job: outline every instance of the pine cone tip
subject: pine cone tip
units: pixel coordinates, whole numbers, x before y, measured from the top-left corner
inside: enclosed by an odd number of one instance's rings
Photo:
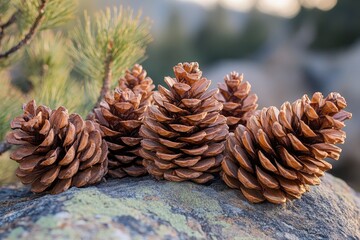
[[[248,120],[255,112],[258,106],[257,102],[258,98],[256,94],[251,93],[251,86],[249,82],[243,81],[244,75],[234,71],[224,77],[224,82],[218,84],[219,92],[216,96],[219,101],[223,103],[224,106],[221,113],[227,118],[227,123],[229,126],[231,132],[233,132],[237,126],[237,125],[241,124],[245,125]]]

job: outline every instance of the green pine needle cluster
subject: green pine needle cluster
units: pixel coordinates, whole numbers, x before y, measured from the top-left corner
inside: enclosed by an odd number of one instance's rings
[[[33,39],[37,32],[47,29],[57,27],[65,23],[74,18],[74,16],[76,9],[76,1],[68,0],[25,0],[27,1],[19,0],[4,0],[0,5],[0,12],[1,16],[0,27],[0,55],[9,52],[13,47],[20,46],[16,50],[4,58],[0,58],[0,67],[4,68],[12,65],[22,57],[24,52],[22,46],[30,43]]]
[[[76,1],[70,0],[25,0],[27,1],[20,0],[16,0],[12,1],[12,5],[21,12],[21,18],[19,18],[19,22],[20,30],[25,31],[32,25],[38,14],[38,10],[43,1],[46,1],[45,13],[43,21],[39,30],[43,30],[60,26],[64,23],[74,18],[74,14],[76,11]]]
[[[6,185],[15,185],[15,187],[18,183],[18,181],[16,175],[13,173],[15,172],[18,165],[15,161],[10,160],[9,155],[11,155],[7,152],[2,155],[0,155],[0,187]]]
[[[6,14],[10,7],[10,1],[12,0],[2,0],[0,3],[0,13],[3,17],[4,14]]]
[[[4,139],[5,136],[9,129],[10,122],[13,118],[21,113],[21,108],[24,98],[20,91],[19,91],[11,85],[10,79],[9,72],[4,71],[0,73],[1,84],[0,91],[0,100],[1,98],[0,105],[0,140]]]
[[[38,104],[49,106],[51,108],[55,108],[61,105],[66,106],[69,111],[82,113],[84,110],[82,105],[84,101],[81,94],[82,88],[79,81],[76,81],[71,75],[72,65],[70,57],[67,53],[67,48],[70,44],[70,40],[66,38],[59,32],[55,33],[49,30],[41,32],[35,40],[31,48],[27,48],[22,67],[26,70],[26,75],[31,84],[33,89],[30,93],[31,98],[36,100]]]
[[[110,55],[111,63],[111,72],[114,77],[119,77],[124,71],[128,67],[144,59],[145,52],[147,44],[151,41],[150,30],[150,25],[148,20],[143,21],[140,14],[135,15],[131,9],[127,8],[115,8],[111,11],[109,8],[104,11],[96,13],[94,17],[90,17],[85,11],[83,22],[79,22],[79,24],[72,33],[73,40],[74,44],[71,50],[72,55],[75,61],[75,69],[90,80],[101,82],[105,72],[105,68],[104,64]]]

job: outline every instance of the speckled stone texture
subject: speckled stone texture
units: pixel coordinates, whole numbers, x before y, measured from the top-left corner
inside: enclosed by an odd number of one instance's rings
[[[341,180],[328,174],[324,177],[321,186],[311,188],[311,192],[304,194],[301,200],[294,201],[283,205],[273,205],[269,203],[255,205],[247,202],[238,191],[227,188],[219,179],[208,186],[203,186],[188,182],[180,183],[153,180],[149,177],[114,180],[92,187],[81,189],[73,188],[66,192],[58,195],[46,195],[40,196],[29,193],[27,189],[0,189],[0,239],[255,239],[360,239],[360,203],[359,196]]]

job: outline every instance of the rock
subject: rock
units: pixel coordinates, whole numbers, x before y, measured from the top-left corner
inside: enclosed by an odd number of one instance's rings
[[[134,179],[112,180],[97,186],[80,189],[73,188],[66,192],[58,195],[46,195],[40,196],[29,193],[27,189],[0,189],[0,239],[160,239],[256,239],[360,239],[360,200],[354,191],[341,180],[326,174],[320,186],[314,187],[300,199],[284,205],[275,205],[268,203],[254,205],[247,202],[238,191],[227,188],[219,179],[207,187],[187,182],[179,183],[160,181],[156,181],[149,177]]]

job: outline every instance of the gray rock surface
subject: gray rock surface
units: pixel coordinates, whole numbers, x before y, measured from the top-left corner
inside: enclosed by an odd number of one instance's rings
[[[255,205],[248,203],[239,192],[228,188],[219,180],[208,186],[203,186],[190,183],[177,183],[162,181],[156,181],[149,177],[134,179],[112,180],[97,186],[81,189],[73,188],[66,192],[55,196],[49,195],[40,196],[29,193],[27,189],[0,189],[0,239],[162,239],[346,239],[360,239],[360,200],[356,193],[341,180],[326,174],[320,186],[314,187],[299,200],[279,206],[268,203]]]

